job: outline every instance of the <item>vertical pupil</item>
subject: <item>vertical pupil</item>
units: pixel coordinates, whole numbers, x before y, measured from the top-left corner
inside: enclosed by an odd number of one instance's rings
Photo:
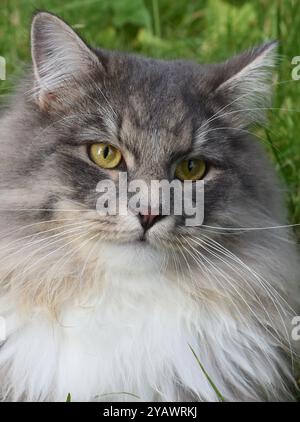
[[[191,172],[194,166],[193,160],[188,160],[187,167],[188,167],[188,171]]]
[[[109,148],[107,145],[104,149],[103,154],[104,159],[106,159],[108,156],[109,152]]]

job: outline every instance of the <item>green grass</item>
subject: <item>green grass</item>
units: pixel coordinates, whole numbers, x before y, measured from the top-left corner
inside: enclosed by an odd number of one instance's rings
[[[32,11],[39,9],[45,9],[60,15],[78,29],[90,44],[120,50],[133,51],[160,58],[187,58],[202,62],[211,62],[225,59],[232,54],[264,41],[276,38],[280,40],[279,54],[281,58],[278,68],[277,80],[274,87],[274,109],[269,112],[269,129],[260,128],[259,135],[265,140],[265,144],[286,187],[286,194],[291,223],[300,223],[300,81],[291,81],[292,57],[300,55],[300,2],[296,0],[183,0],[178,1],[168,0],[64,0],[1,0],[0,31],[0,54],[7,59],[7,81],[0,81],[0,95],[4,99],[23,68],[23,64],[29,60],[29,27]]]
[[[218,399],[218,401],[223,402],[225,401],[225,399],[219,390],[214,383],[205,369],[199,358],[194,350],[191,345],[189,345],[189,349],[190,349],[197,363],[203,374],[212,388],[215,392]]]

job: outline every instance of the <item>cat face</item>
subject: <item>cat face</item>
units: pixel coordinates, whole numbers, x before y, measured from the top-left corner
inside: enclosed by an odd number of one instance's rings
[[[260,148],[248,134],[248,125],[262,119],[263,111],[269,101],[270,70],[273,64],[274,43],[266,44],[218,65],[200,65],[183,61],[162,61],[101,50],[91,50],[69,26],[55,16],[45,13],[35,15],[32,26],[32,45],[33,75],[7,123],[14,139],[4,146],[7,163],[2,166],[3,186],[10,186],[5,198],[6,204],[25,211],[6,218],[16,225],[49,224],[49,230],[56,229],[75,236],[76,228],[81,236],[79,244],[85,243],[97,247],[96,242],[106,242],[125,251],[134,248],[133,259],[142,250],[166,257],[175,247],[201,234],[216,236],[212,231],[204,231],[206,226],[248,226],[261,219],[261,215],[276,213],[274,206],[277,200],[272,177]],[[129,211],[126,216],[118,215],[101,216],[95,209],[99,193],[95,190],[99,181],[108,179],[113,181],[119,191],[118,177],[120,172],[125,172],[129,181],[142,180],[148,184],[153,180],[176,180],[176,167],[184,160],[197,160],[205,163],[205,171],[201,176],[205,185],[204,226],[186,227],[184,215],[164,215],[154,219],[145,230],[141,216]],[[91,156],[91,147],[98,143],[114,147],[122,156],[117,166],[110,168],[99,166]],[[12,180],[17,188],[11,188]]]

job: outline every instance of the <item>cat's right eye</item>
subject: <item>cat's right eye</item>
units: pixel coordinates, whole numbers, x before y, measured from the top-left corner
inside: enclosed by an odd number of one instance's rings
[[[117,167],[120,163],[122,159],[122,155],[120,151],[112,145],[104,143],[96,143],[91,145],[89,152],[89,156],[94,163],[100,167],[106,169],[112,169]]]

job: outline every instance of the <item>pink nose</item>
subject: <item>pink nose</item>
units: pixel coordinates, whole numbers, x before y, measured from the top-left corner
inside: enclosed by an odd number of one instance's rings
[[[163,216],[158,214],[151,214],[151,209],[146,210],[145,208],[145,210],[141,210],[141,211],[138,215],[140,222],[142,226],[145,231],[152,227],[156,222],[162,218],[163,218]]]

